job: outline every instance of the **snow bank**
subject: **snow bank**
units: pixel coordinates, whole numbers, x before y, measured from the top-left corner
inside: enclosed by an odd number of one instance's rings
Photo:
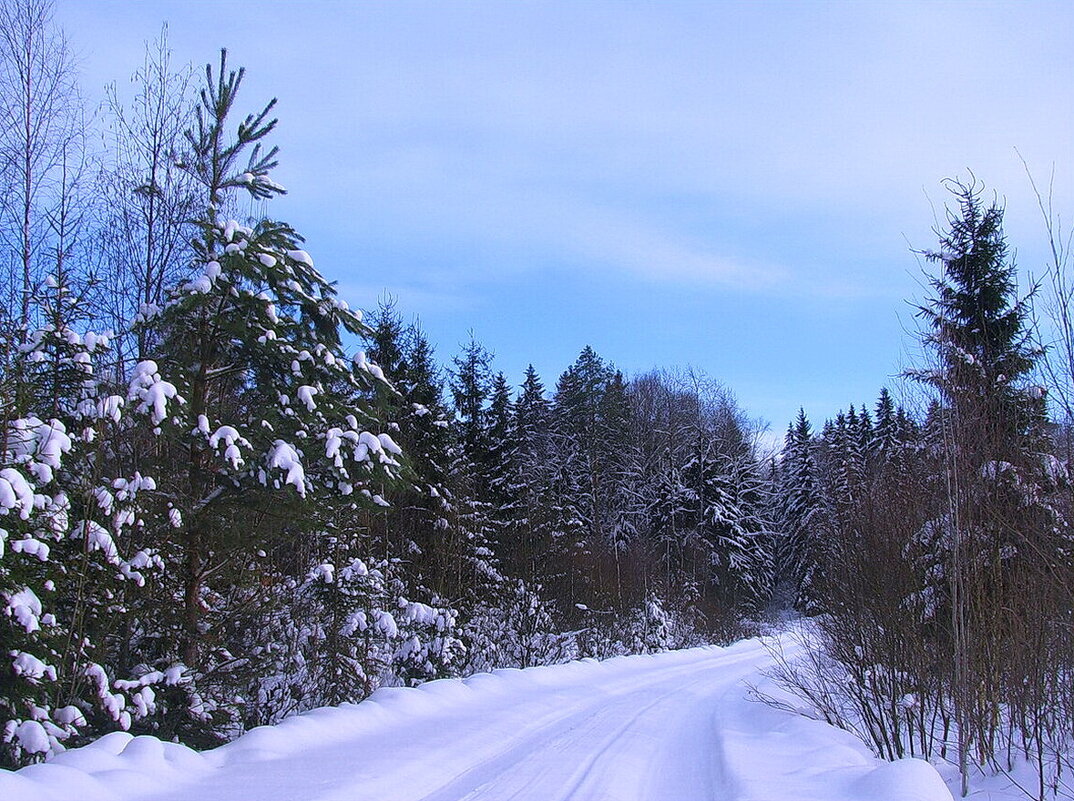
[[[0,770],[0,797],[8,801],[113,801],[143,796],[177,784],[189,782],[211,769],[211,759],[182,745],[164,742],[149,736],[134,737],[128,733],[117,732],[105,736],[90,745],[62,753],[49,762],[28,767],[14,773]]]
[[[932,801],[936,799],[947,799],[952,796],[946,785],[934,767],[925,761],[918,759],[906,758],[895,762],[883,763],[871,770],[852,784],[848,798],[870,799],[874,801]]]

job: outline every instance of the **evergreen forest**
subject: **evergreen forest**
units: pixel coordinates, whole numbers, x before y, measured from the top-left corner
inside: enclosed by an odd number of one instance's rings
[[[243,71],[223,52],[194,72],[173,64],[165,38],[148,46],[131,104],[116,96],[93,118],[80,106],[76,71],[45,1],[11,0],[0,7],[0,587],[0,767],[23,766],[119,729],[208,748],[299,711],[363,699],[376,689],[489,670],[729,642],[803,616],[812,631],[808,664],[782,662],[780,678],[828,721],[857,733],[882,757],[949,758],[968,769],[1028,756],[1040,767],[1040,794],[1068,776],[1074,710],[1074,488],[1070,476],[1074,357],[1066,242],[1045,213],[1055,268],[1040,286],[1020,289],[996,194],[974,177],[948,182],[947,212],[924,259],[929,283],[914,304],[921,338],[918,362],[871,398],[853,398],[833,419],[811,420],[802,409],[775,451],[729,387],[693,368],[627,374],[584,342],[559,375],[505,375],[476,339],[445,355],[398,302],[341,297],[315,245],[271,212],[277,196],[274,101],[246,95]]]

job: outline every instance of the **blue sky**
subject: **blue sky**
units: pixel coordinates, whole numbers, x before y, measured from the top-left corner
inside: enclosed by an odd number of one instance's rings
[[[851,403],[870,401],[912,359],[913,299],[924,297],[922,269],[909,247],[927,248],[946,197],[939,181],[970,169],[1006,201],[1008,238],[1024,271],[1040,270],[1045,260],[1045,232],[1016,147],[1042,182],[1055,166],[1054,204],[1069,219],[1074,213],[1074,3],[408,2],[158,2],[59,0],[56,15],[80,57],[86,95],[96,101],[110,80],[123,86],[166,19],[176,60],[204,64],[226,45],[234,64],[247,67],[244,110],[278,96],[280,167],[276,176],[291,192],[270,209],[305,235],[318,266],[352,304],[368,308],[389,291],[405,314],[416,314],[445,361],[472,330],[514,383],[531,361],[550,386],[586,343],[631,374],[657,366],[693,366],[730,387],[746,410],[781,432],[800,404],[818,422]]]

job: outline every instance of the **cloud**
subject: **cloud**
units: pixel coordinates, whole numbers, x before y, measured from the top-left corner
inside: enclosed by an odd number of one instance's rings
[[[920,191],[968,165],[1013,196],[1024,183],[1012,145],[1054,155],[1069,151],[1070,115],[1053,61],[1000,19],[990,24],[953,6],[868,9],[812,5],[788,15],[741,9],[700,15],[678,6],[661,13],[597,6],[596,11],[556,5],[550,20],[528,9],[485,8],[457,18],[438,13],[405,26],[408,40],[385,27],[361,36],[348,76],[327,86],[314,118],[331,120],[315,141],[300,131],[295,173],[319,176],[316,192],[362,235],[445,243],[445,250],[470,253],[456,264],[487,279],[524,269],[550,269],[554,258],[569,260],[574,268],[667,281],[692,281],[752,292],[802,291],[821,298],[871,295],[906,281],[876,274],[876,255],[906,267],[904,233],[920,246],[931,241],[929,210]],[[975,41],[971,54],[951,43],[952,32]],[[1006,50],[1014,44],[1027,63],[1014,70]],[[395,50],[376,38],[387,34]]]
[[[572,210],[571,219],[558,226],[565,257],[578,264],[598,265],[613,273],[624,271],[649,281],[670,281],[730,287],[750,291],[764,291],[778,285],[788,277],[785,269],[757,263],[752,264],[721,255],[713,243],[698,240],[671,227],[659,227],[640,215],[619,215],[600,208],[579,208]]]
[[[1071,61],[1072,10],[1060,4],[1012,7],[917,3],[860,6],[804,3],[791,6],[603,3],[469,4],[399,2],[395,4],[282,5],[227,32],[235,61],[248,67],[244,96],[253,104],[274,94],[280,97],[281,181],[292,188],[295,206],[346,251],[370,241],[431,256],[412,268],[420,275],[454,270],[455,280],[492,280],[569,261],[573,270],[717,286],[755,294],[797,291],[818,297],[853,297],[880,291],[894,281],[878,275],[876,254],[902,265],[904,232],[918,246],[931,242],[929,212],[920,191],[968,165],[1012,198],[1008,214],[1020,215],[1026,189],[1014,145],[1033,163],[1046,165],[1069,152],[1074,109],[1066,100]],[[172,13],[172,41],[183,57],[210,58],[199,15]],[[63,13],[85,14],[78,28],[123,23],[69,3]],[[157,12],[141,10],[145,38],[157,33]],[[261,48],[280,28],[288,30],[288,47]]]
[[[418,318],[435,313],[439,315],[462,313],[472,313],[478,305],[478,300],[473,294],[454,288],[446,288],[394,281],[384,284],[351,280],[336,283],[337,294],[353,308],[359,308],[370,312],[376,310],[381,303],[393,300],[399,301],[399,307],[407,315],[412,314]]]

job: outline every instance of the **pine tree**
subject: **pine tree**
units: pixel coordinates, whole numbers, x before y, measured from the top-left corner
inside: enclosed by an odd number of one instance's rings
[[[228,72],[224,53],[216,76],[208,66],[195,129],[187,134],[192,151],[187,167],[203,186],[207,207],[198,225],[196,278],[176,289],[160,314],[145,323],[159,332],[156,360],[140,363],[135,380],[146,385],[141,405],[150,408],[164,439],[157,496],[169,524],[152,532],[165,546],[181,614],[175,619],[164,599],[154,608],[161,652],[145,655],[158,661],[179,660],[191,671],[191,693],[201,680],[220,681],[224,698],[234,691],[219,666],[240,663],[232,649],[259,648],[249,638],[257,623],[235,617],[250,610],[267,614],[259,600],[261,591],[317,562],[317,537],[326,527],[358,534],[362,515],[388,504],[383,495],[397,480],[400,450],[376,414],[375,396],[392,390],[380,368],[358,353],[353,360],[343,351],[343,335],[368,337],[371,333],[315,268],[298,235],[286,224],[265,220],[248,227],[221,215],[231,191],[242,189],[255,198],[265,199],[284,191],[268,176],[275,163],[275,148],[262,154],[261,141],[277,124],[267,117],[274,103],[240,123],[232,140],[226,128],[244,72]],[[222,705],[216,715],[205,694],[194,701],[194,718],[219,729],[228,713]],[[186,402],[165,408],[152,393],[158,370]]]

